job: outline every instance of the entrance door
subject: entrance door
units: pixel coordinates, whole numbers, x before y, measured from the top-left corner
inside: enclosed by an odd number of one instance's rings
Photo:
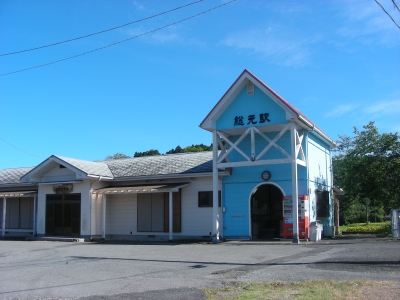
[[[46,195],[46,235],[67,236],[80,236],[80,218],[81,196],[80,194],[53,194],[51,195]]]
[[[269,184],[265,184],[258,187],[251,197],[251,213],[252,235],[252,239],[267,239],[278,238],[282,236],[282,203],[283,195],[279,188],[274,185]]]

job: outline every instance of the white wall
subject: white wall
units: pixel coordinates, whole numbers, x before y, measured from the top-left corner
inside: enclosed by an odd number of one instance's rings
[[[57,167],[51,170],[43,176],[41,178],[41,182],[63,181],[76,180],[76,173],[67,168],[61,168]]]
[[[196,178],[192,180],[187,179],[164,181],[162,183],[183,182],[190,181],[190,184],[182,189],[181,196],[181,233],[174,233],[174,236],[209,236],[212,231],[212,208],[208,208],[198,207],[198,191],[212,191],[212,177],[206,178]],[[150,235],[165,235],[165,232],[137,232],[137,194],[130,194],[128,195],[107,195],[106,216],[106,235]],[[139,182],[124,183],[120,185],[133,185],[144,184]],[[147,182],[148,185],[153,182]],[[220,219],[220,224],[222,223]]]
[[[92,194],[91,197],[91,231],[90,235],[92,236],[96,236],[98,237],[102,235],[102,195],[96,194]],[[110,182],[98,181],[93,181],[90,189],[94,190],[105,187],[110,185]]]

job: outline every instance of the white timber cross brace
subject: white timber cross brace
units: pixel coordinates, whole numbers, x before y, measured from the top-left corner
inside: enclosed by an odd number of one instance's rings
[[[228,135],[219,131],[216,131],[216,137],[218,144],[221,148],[221,152],[217,160],[217,168],[248,166],[275,164],[292,163],[292,154],[290,154],[277,144],[277,142],[283,135],[287,131],[291,129],[291,123],[289,123],[272,139],[267,136],[256,127],[248,127],[237,140],[233,143]],[[306,167],[306,161],[302,145],[304,134],[303,130],[299,133],[294,127],[295,137],[292,141],[296,148],[295,156],[298,164]],[[250,135],[251,143],[251,153],[249,156],[239,148],[239,144],[245,139],[247,135]],[[272,147],[276,148],[279,152],[283,154],[284,158],[276,159],[263,159],[263,157]],[[256,133],[269,143],[258,153],[256,153]],[[230,162],[228,156],[232,151],[237,151],[244,159],[243,161],[235,162]],[[298,157],[300,153],[300,159]]]

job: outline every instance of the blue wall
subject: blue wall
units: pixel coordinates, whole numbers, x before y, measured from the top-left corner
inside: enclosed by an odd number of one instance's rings
[[[307,146],[309,154],[308,172],[310,195],[310,221],[320,220],[324,227],[328,227],[333,226],[333,217],[334,211],[331,188],[332,178],[331,167],[331,151],[329,145],[325,143],[311,133],[308,136],[308,144]],[[321,218],[316,215],[316,200],[315,191],[316,189],[330,191],[330,218]]]
[[[224,237],[249,237],[249,220],[250,216],[249,203],[251,195],[255,188],[260,184],[269,183],[273,183],[282,189],[284,195],[292,195],[292,187],[291,180],[292,176],[291,163],[286,164],[279,164],[248,167],[237,167],[233,168],[231,176],[227,176],[223,178],[223,205],[226,209],[223,218]],[[298,166],[298,185],[299,195],[303,195],[307,194],[307,169],[302,166]],[[283,148],[290,154],[290,135],[287,131],[276,143]],[[262,158],[267,159],[285,158],[286,157],[273,146]],[[256,154],[261,152],[268,143],[263,137],[256,135]],[[246,137],[239,145],[240,149],[250,156],[250,137]],[[243,158],[237,151],[233,151],[229,156],[231,162],[244,160]],[[271,174],[271,179],[267,181],[262,180],[261,176],[262,172],[268,170]],[[265,134],[270,138],[274,138],[279,132]],[[306,153],[306,139],[303,139],[303,148]],[[232,141],[236,141],[239,137],[233,137]]]
[[[279,105],[265,94],[256,86],[254,86],[254,94],[250,95],[247,94],[247,87],[244,87],[241,91],[219,118],[216,123],[217,130],[236,128],[239,126],[234,126],[234,118],[238,116],[243,116],[244,125],[239,127],[261,126],[275,124],[286,123],[286,113]],[[259,120],[259,114],[268,113],[270,122],[260,123]],[[253,125],[251,124],[247,125],[249,115],[255,115],[257,123]]]
[[[249,238],[250,232],[250,198],[256,187],[261,184],[270,183],[276,185],[282,190],[284,195],[292,195],[292,176],[291,163],[283,164],[242,167],[233,167],[231,176],[224,177],[222,181],[222,206],[226,208],[223,217],[223,237]],[[265,126],[277,124],[287,124],[285,109],[279,105],[255,85],[253,95],[247,95],[247,86],[245,86],[216,121],[216,129],[221,130]],[[330,149],[328,145],[317,138],[311,133],[305,133],[309,138],[304,138],[302,144],[304,153],[308,159],[308,167],[298,166],[298,195],[308,195],[311,190],[310,206],[315,204],[315,188],[322,188],[330,191],[331,176],[330,171]],[[276,143],[291,155],[291,146],[290,133],[286,132]],[[288,158],[273,146],[261,159],[280,159]],[[238,146],[248,157],[252,157],[251,148],[251,138],[249,134]],[[256,144],[255,158],[270,143],[256,133]],[[246,161],[244,157],[234,149],[229,155],[230,162]],[[260,177],[263,171],[271,172],[271,178],[266,182]],[[263,133],[273,140],[279,132]],[[333,217],[323,220],[325,226],[331,225]],[[233,136],[230,140],[234,143],[241,136]],[[249,123],[250,115],[254,115],[254,124]],[[260,122],[261,118],[260,114],[269,119],[264,122]],[[242,117],[242,124],[237,123],[238,117]]]

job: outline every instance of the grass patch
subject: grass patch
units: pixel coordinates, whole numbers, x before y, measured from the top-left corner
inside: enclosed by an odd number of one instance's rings
[[[350,234],[348,233],[355,234],[377,234],[381,236],[386,236],[391,234],[391,223],[389,222],[382,222],[378,223],[368,223],[370,224],[362,223],[358,223],[350,224],[346,226],[340,226],[340,229],[341,233],[346,234]]]
[[[337,300],[344,299],[362,299],[362,288],[370,285],[370,282],[366,281],[342,281],[320,280],[308,280],[310,281],[294,282],[289,283],[283,282],[257,283],[233,283],[221,288],[211,289],[207,289],[206,292],[207,299],[213,300],[220,299],[238,299],[242,300],[259,299],[288,299],[329,300],[333,299]]]

